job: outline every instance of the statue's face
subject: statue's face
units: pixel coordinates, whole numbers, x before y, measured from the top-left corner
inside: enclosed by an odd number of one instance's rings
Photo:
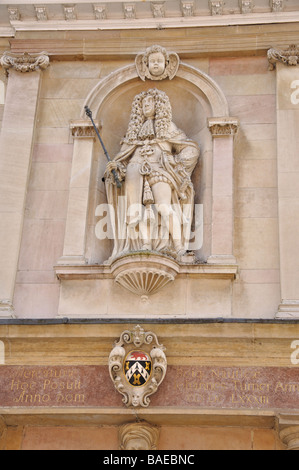
[[[150,118],[155,116],[155,102],[153,97],[149,95],[143,99],[142,105],[143,109],[143,113],[146,118]]]
[[[154,77],[159,76],[163,74],[165,69],[165,59],[164,55],[160,52],[150,53],[148,60],[148,65],[149,71]]]

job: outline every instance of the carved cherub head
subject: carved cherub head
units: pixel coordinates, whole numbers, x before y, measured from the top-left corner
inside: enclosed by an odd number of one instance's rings
[[[159,429],[155,426],[153,426],[145,422],[141,422],[137,423],[131,423],[121,426],[119,433],[120,445],[120,450],[157,450],[157,443],[159,435]]]
[[[145,52],[138,54],[135,61],[137,72],[139,76],[143,81],[147,78],[153,80],[162,80],[168,77],[170,80],[176,75],[179,65],[179,58],[177,54],[173,52],[169,52],[163,47],[158,45],[154,45],[148,48],[147,48]]]

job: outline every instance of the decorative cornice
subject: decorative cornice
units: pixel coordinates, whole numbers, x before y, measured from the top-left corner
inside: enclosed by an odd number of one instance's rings
[[[214,16],[223,15],[223,12],[224,4],[223,0],[210,0],[209,3],[211,15]]]
[[[270,0],[270,4],[272,11],[273,12],[278,13],[283,11],[285,6],[285,0]]]
[[[76,26],[87,30],[87,25],[93,26],[95,21],[97,29],[118,29],[121,22],[126,18],[126,23],[133,21],[138,28],[148,28],[147,22],[154,23],[161,22],[162,28],[173,27],[178,27],[181,22],[195,23],[199,26],[213,23],[234,24],[258,24],[283,22],[298,21],[297,16],[299,10],[298,6],[289,5],[286,12],[285,6],[286,0],[261,0],[258,6],[254,0],[232,0],[228,3],[224,0],[208,0],[207,5],[202,2],[195,2],[195,0],[153,0],[149,1],[139,0],[105,0],[99,3],[85,0],[59,2],[59,0],[44,3],[40,0],[33,3],[28,0],[14,1],[12,6],[9,2],[0,5],[0,17],[7,18],[7,27],[9,22],[17,30],[40,29],[42,23],[45,29],[52,30],[56,28],[62,29],[62,24],[66,29],[70,29],[70,23],[76,30]],[[104,24],[99,25],[99,21]]]
[[[49,57],[46,52],[42,52],[37,54],[30,54],[28,53],[18,54],[10,52],[5,52],[0,59],[0,65],[7,71],[11,68],[19,72],[25,73],[28,72],[33,72],[39,69],[46,69],[49,64]]]
[[[185,17],[190,17],[194,16],[194,1],[182,0],[181,1],[181,5],[182,15]]]
[[[253,0],[240,0],[240,5],[241,13],[244,14],[248,14],[253,13],[254,5]]]
[[[284,51],[273,48],[269,49],[267,54],[269,63],[269,68],[270,70],[274,70],[277,62],[280,62],[288,66],[297,66],[299,63],[299,47],[295,45],[291,45],[288,49],[284,50]]]
[[[165,11],[165,3],[164,1],[162,2],[151,2],[151,4],[152,14],[154,18],[163,18],[166,16]]]
[[[35,6],[35,10],[36,16],[37,21],[47,21],[48,19],[47,11],[45,6]]]

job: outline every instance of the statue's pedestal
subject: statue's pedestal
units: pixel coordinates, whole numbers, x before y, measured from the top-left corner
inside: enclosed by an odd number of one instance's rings
[[[130,253],[113,260],[110,265],[59,265],[55,268],[57,276],[61,283],[61,292],[59,306],[59,317],[76,318],[128,319],[133,318],[163,318],[167,319],[176,318],[192,319],[197,318],[227,318],[232,316],[232,284],[237,275],[238,268],[236,264],[224,264],[194,263],[191,256],[179,261],[165,255],[152,252],[141,252]]]
[[[133,293],[140,296],[142,300],[147,301],[149,295],[157,292],[171,282],[173,282],[180,269],[179,265],[175,260],[160,254],[154,254],[150,252],[141,252],[124,255],[111,263],[111,272],[115,279],[115,282]]]

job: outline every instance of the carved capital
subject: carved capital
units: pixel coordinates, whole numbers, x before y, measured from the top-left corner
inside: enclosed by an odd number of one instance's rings
[[[286,445],[288,451],[289,450],[299,450],[299,425],[293,425],[295,426],[290,426],[285,428],[280,431],[280,438],[284,445]]]
[[[145,422],[140,422],[136,423],[129,423],[124,425],[120,427],[119,432],[119,436],[120,450],[157,450],[159,434],[159,428],[156,427]]]
[[[280,62],[288,66],[297,66],[299,63],[299,47],[295,45],[291,45],[288,49],[284,50],[284,51],[273,48],[269,49],[267,54],[269,63],[269,70],[274,70],[276,67],[276,62]]]
[[[1,300],[0,298],[0,318],[14,318],[14,308],[12,302],[9,300],[5,299]]]
[[[230,136],[235,136],[238,130],[239,126],[239,122],[237,118],[229,118],[225,117],[223,118],[212,118],[208,119],[208,126],[211,132],[213,137]]]
[[[295,413],[296,414],[286,415],[282,414],[278,415],[277,427],[280,439],[281,439],[282,443],[286,446],[286,450],[299,450],[299,415]]]
[[[19,72],[25,73],[28,72],[33,72],[39,69],[46,69],[49,65],[49,57],[46,52],[42,52],[37,54],[32,54],[26,53],[22,54],[18,54],[10,52],[5,52],[0,59],[0,63],[3,68],[7,71],[11,68]]]
[[[96,137],[96,133],[94,128],[90,121],[84,120],[78,120],[74,121],[71,121],[70,126],[71,132],[73,137],[76,138],[94,138]],[[99,124],[96,120],[95,124],[98,129],[100,128]]]

